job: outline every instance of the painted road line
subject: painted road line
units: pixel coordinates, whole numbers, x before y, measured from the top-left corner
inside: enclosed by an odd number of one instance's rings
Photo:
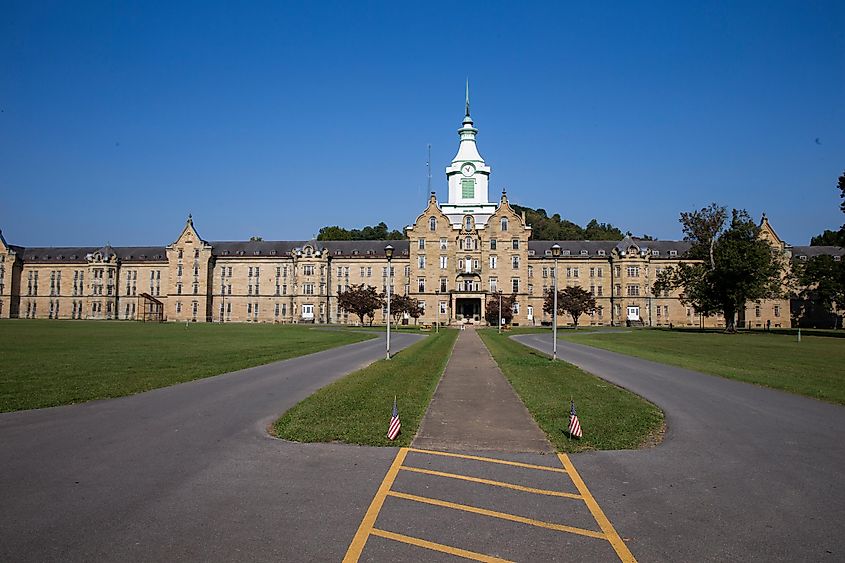
[[[541,521],[515,515],[441,500],[437,499],[393,491],[389,491],[386,495],[398,498],[468,512],[548,529],[576,534],[601,539],[608,539],[604,533],[560,524]]]
[[[558,456],[576,487],[583,497],[586,504],[605,535],[606,539],[610,542],[617,554],[624,563],[636,563],[635,559],[630,551],[616,531],[594,498],[577,471],[569,458],[566,454],[559,453]]]
[[[524,492],[582,500],[582,496],[575,494],[551,490],[528,487],[516,484],[457,474],[406,466],[403,465],[400,469],[406,471],[473,482],[483,484],[507,488]]]
[[[393,462],[374,497],[351,543],[343,560],[346,563],[352,563],[357,562],[360,557],[369,536],[374,526],[375,521],[384,503],[384,501],[391,487],[408,452],[408,448],[400,448]]]
[[[483,554],[417,538],[405,535],[373,528],[370,533],[372,535],[413,545],[424,548],[457,556],[472,560],[488,563],[512,563],[508,560],[494,557]]]
[[[562,473],[567,471],[561,468],[538,465],[486,457],[437,451],[412,448],[408,448],[408,451],[439,456],[459,458],[513,466],[539,470]]]

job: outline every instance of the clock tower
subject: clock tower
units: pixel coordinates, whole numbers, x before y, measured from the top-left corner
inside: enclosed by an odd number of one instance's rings
[[[473,121],[470,115],[469,93],[467,83],[465,116],[458,132],[460,139],[459,148],[451,164],[446,169],[448,185],[448,202],[441,206],[442,211],[447,215],[453,225],[460,226],[465,215],[473,215],[475,224],[481,226],[485,225],[490,216],[496,209],[496,203],[488,201],[488,182],[491,168],[487,166],[478,151],[476,143],[477,129],[473,127]]]

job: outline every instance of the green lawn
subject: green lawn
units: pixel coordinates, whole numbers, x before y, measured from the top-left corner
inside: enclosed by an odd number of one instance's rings
[[[758,332],[730,334],[641,329],[613,334],[577,333],[569,331],[558,335],[571,341],[681,367],[796,393],[845,405],[845,341],[839,338],[804,336],[799,344],[795,335]]]
[[[294,407],[275,422],[273,430],[276,437],[303,442],[343,442],[353,444],[384,446],[408,446],[415,435],[451,353],[458,333],[454,330],[441,329],[439,333],[433,333],[388,360],[381,360],[323,388]],[[402,427],[401,433],[395,441],[388,440],[386,436],[395,395],[398,399],[398,406]]]
[[[52,406],[127,395],[173,384],[285,359],[371,338],[370,334],[341,330],[321,330],[308,327],[261,324],[162,324],[110,321],[70,321],[0,320],[0,412]]]
[[[500,335],[493,329],[479,331],[480,335],[504,374],[540,427],[559,451],[572,452],[587,450],[632,449],[658,440],[664,418],[661,410],[634,394],[604,381],[563,362],[553,362],[547,357],[510,339],[507,333]],[[583,439],[569,441],[564,431],[568,426],[569,418],[570,396],[574,399],[583,432]]]

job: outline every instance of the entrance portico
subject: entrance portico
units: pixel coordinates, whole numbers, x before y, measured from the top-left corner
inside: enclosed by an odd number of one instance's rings
[[[453,309],[456,321],[460,321],[464,320],[476,322],[484,321],[484,312],[485,294],[481,293],[453,293],[454,304]]]

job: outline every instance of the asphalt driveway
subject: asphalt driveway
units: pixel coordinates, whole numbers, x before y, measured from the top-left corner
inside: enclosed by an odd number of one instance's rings
[[[340,560],[396,449],[294,444],[270,438],[265,431],[274,418],[320,387],[383,356],[383,337],[297,358],[121,398],[76,405],[0,415],[0,561],[181,560],[247,561],[252,560]],[[395,352],[415,342],[421,336],[398,333],[391,340]]]
[[[845,408],[795,395],[559,340],[558,357],[589,372],[632,391],[659,405],[665,411],[668,431],[661,446],[645,450],[597,452],[571,455],[572,461],[637,559],[641,561],[842,561],[845,557]],[[514,336],[518,341],[550,354],[552,341],[550,333]],[[585,432],[590,432],[586,413],[580,412]]]

